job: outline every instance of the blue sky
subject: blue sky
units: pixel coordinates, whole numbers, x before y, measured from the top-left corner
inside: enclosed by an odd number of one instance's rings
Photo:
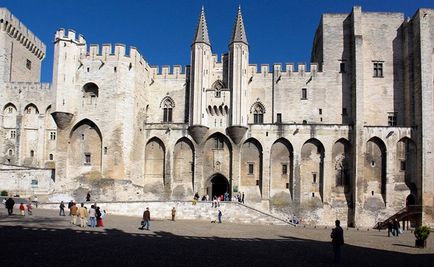
[[[6,7],[38,36],[47,46],[47,54],[43,64],[42,81],[51,83],[53,55],[53,33],[59,28],[71,28],[84,35],[88,44],[119,43],[137,47],[140,52],[151,65],[188,65],[190,60],[190,48],[202,4],[205,9],[213,52],[219,55],[226,52],[238,5],[241,4],[245,24],[250,47],[250,64],[272,64],[278,62],[309,62],[313,37],[322,13],[350,13],[353,5],[361,5],[364,11],[401,12],[410,17],[421,7],[434,8],[434,0],[371,0],[367,1],[337,0],[314,0],[310,1],[294,0],[242,0],[238,1],[230,0],[213,1],[209,0],[174,1],[126,0],[121,1],[109,0],[64,0],[60,1],[42,0],[2,0],[0,5]]]

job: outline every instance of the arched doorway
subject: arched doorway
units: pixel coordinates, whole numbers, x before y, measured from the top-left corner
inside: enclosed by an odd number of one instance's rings
[[[224,195],[227,191],[230,195],[229,184],[228,179],[224,176],[220,174],[215,174],[210,178],[208,187],[207,192],[210,196],[211,200],[213,196],[219,196]]]

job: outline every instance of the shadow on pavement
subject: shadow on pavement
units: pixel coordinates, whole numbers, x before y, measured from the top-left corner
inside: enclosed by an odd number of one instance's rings
[[[127,233],[117,229],[104,228],[97,231],[88,228],[80,229],[54,229],[43,226],[43,221],[48,218],[40,218],[41,225],[37,227],[27,226],[0,226],[0,249],[1,253],[0,266],[42,266],[108,266],[215,266],[325,266],[332,265],[332,251],[330,243],[284,236],[279,239],[239,238],[224,238],[213,236],[206,237],[194,236],[180,236],[164,231],[145,231],[138,233]],[[345,245],[343,249],[343,259],[341,265],[362,266],[432,266],[434,259],[434,254],[409,254]],[[49,218],[51,224],[54,218]]]

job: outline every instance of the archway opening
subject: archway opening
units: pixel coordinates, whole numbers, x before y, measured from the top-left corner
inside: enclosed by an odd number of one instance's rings
[[[229,184],[228,179],[224,176],[220,174],[215,174],[210,180],[210,186],[211,192],[209,192],[211,197],[224,195],[227,191],[230,195]]]

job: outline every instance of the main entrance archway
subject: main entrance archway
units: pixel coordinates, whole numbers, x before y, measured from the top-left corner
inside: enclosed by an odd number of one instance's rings
[[[214,174],[214,175],[210,177],[209,182],[207,189],[208,193],[209,194],[211,199],[215,196],[219,196],[224,195],[227,191],[230,195],[229,184],[228,179],[224,176],[220,174]]]

